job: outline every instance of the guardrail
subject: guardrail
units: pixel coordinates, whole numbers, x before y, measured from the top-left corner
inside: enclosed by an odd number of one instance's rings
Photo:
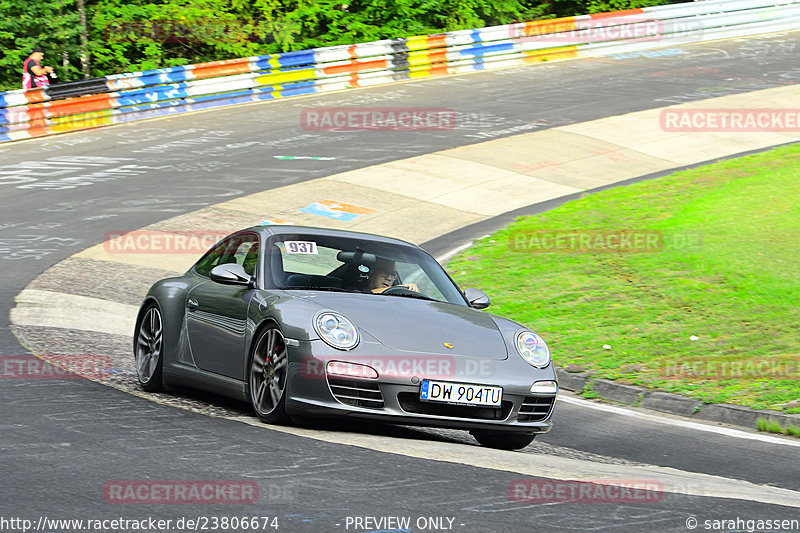
[[[679,4],[513,24],[438,34],[330,47],[130,73],[54,85],[46,89],[19,90],[0,93],[0,142],[73,131],[214,107],[427,77],[527,64],[542,61],[614,54],[667,46],[764,33],[800,29],[800,0],[719,0]]]

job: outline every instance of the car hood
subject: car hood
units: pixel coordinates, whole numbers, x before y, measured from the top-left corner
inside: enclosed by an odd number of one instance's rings
[[[456,356],[470,356],[494,359],[507,359],[506,344],[499,330],[489,314],[468,307],[407,297],[360,294],[313,294],[309,292],[302,296],[324,308],[337,311],[353,322],[356,327],[364,331],[387,347],[397,351]],[[452,348],[447,348],[446,343],[452,344]]]

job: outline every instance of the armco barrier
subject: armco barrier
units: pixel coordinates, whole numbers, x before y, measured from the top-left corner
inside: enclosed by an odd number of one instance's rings
[[[61,99],[91,94],[110,92],[106,82],[106,77],[98,78],[86,79],[62,83],[53,84],[45,91],[51,100]]]
[[[386,83],[394,81],[527,64],[541,61],[623,53],[645,49],[800,28],[800,0],[722,0],[696,2],[514,24],[437,34],[307,50],[116,75],[56,85],[46,89],[20,90],[0,93],[0,142],[53,134],[226,105]]]

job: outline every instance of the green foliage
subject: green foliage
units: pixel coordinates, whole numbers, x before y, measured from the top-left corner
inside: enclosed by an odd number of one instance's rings
[[[291,50],[311,48],[433,33],[505,23],[522,19],[522,3],[517,0],[502,0],[495,2],[488,0],[356,0],[349,4],[344,4],[337,0],[298,0],[284,3],[284,22],[288,22],[297,31],[291,44]]]
[[[60,77],[73,78],[78,77],[78,34],[79,30],[78,17],[74,0],[38,0],[34,2],[11,0],[0,0],[0,48],[3,54],[0,58],[0,87],[4,90],[21,88],[22,67],[32,48],[37,47],[42,48],[46,54],[42,64],[53,66]],[[65,51],[68,55],[68,66],[62,67],[62,59]]]
[[[91,77],[248,56],[443,32],[530,20],[662,4],[667,0],[348,0],[293,0],[89,0],[85,0]],[[0,0],[0,45],[6,54],[0,58],[0,90],[20,88],[22,64],[33,44],[46,49],[45,63],[56,68],[61,80],[80,79],[80,26],[76,0]],[[61,66],[62,52],[68,53],[68,66]]]
[[[605,12],[622,10],[674,3],[669,0],[552,0],[546,3],[549,13],[557,14],[559,16],[569,16],[583,14],[592,14]]]
[[[131,4],[123,0],[102,0],[91,12],[90,32],[93,63],[96,75],[152,69],[274,52],[292,43],[286,34],[286,27],[276,23],[277,3],[264,0],[249,2],[218,0],[174,0],[163,4],[149,3]],[[270,35],[274,43],[265,42]]]
[[[599,393],[595,392],[593,388],[594,382],[590,381],[584,386],[580,393],[581,396],[587,399],[595,399],[599,398]]]

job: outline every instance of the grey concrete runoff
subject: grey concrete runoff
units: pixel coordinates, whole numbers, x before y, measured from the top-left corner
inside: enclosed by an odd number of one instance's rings
[[[756,410],[744,406],[728,404],[707,404],[681,395],[647,389],[643,387],[633,386],[593,377],[592,372],[570,372],[559,366],[557,373],[560,388],[579,394],[589,390],[602,400],[625,405],[645,408],[661,412],[741,427],[756,428],[758,419],[777,422],[784,427],[791,425],[800,428],[800,415],[782,413],[771,410]]]

